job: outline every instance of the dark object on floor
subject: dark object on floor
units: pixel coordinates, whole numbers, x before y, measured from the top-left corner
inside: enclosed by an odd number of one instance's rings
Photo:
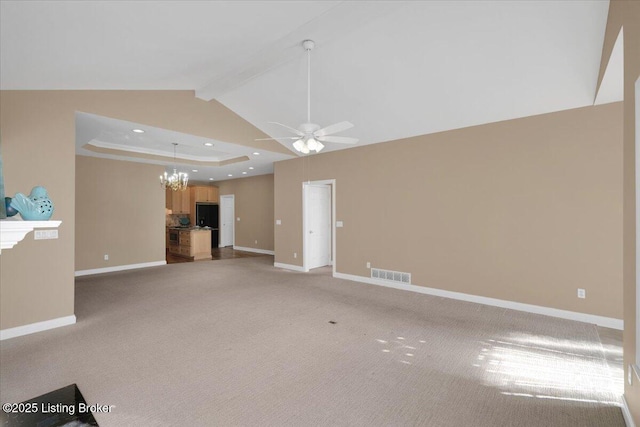
[[[87,403],[81,393],[76,384],[73,384],[20,403],[3,403],[3,409],[0,413],[0,425],[10,427],[25,427],[29,426],[48,427],[58,427],[67,426],[80,427],[99,426],[92,414]]]
[[[332,321],[332,320],[328,322],[331,324],[337,324],[337,322],[336,321]]]

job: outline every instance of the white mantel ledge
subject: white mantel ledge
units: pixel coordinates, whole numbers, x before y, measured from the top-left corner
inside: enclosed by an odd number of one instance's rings
[[[19,242],[23,240],[28,233],[37,228],[56,228],[63,222],[58,220],[40,221],[27,221],[16,218],[8,218],[6,219],[0,220],[0,254],[3,249],[9,249],[15,246]]]

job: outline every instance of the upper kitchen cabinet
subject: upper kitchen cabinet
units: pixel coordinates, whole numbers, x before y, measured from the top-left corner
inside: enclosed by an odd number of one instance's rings
[[[192,203],[198,203],[202,202],[217,203],[219,202],[219,192],[218,187],[210,186],[195,186],[191,188],[191,193]]]
[[[191,208],[191,199],[189,190],[181,191],[174,191],[170,189],[166,189],[166,205],[167,209],[171,209],[173,214],[190,214]]]

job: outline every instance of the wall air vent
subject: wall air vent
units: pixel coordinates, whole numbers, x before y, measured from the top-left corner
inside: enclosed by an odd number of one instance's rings
[[[407,284],[411,284],[411,273],[404,272],[400,272],[375,268],[371,268],[371,278]]]

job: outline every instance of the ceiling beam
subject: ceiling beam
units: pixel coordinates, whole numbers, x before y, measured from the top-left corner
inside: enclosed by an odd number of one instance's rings
[[[596,90],[594,94],[594,104],[604,77],[609,60],[621,30],[624,17],[624,7],[619,7],[620,5],[615,1],[610,1],[604,39]]]

